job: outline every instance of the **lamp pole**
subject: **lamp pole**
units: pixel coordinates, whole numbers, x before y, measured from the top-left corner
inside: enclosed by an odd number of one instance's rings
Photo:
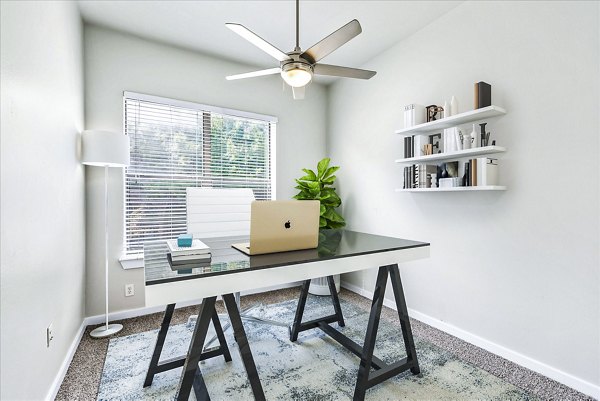
[[[87,165],[104,167],[104,269],[105,287],[105,320],[103,324],[90,332],[90,335],[95,338],[103,338],[119,332],[124,328],[121,324],[109,324],[109,307],[108,292],[109,288],[108,265],[108,247],[109,243],[108,238],[109,233],[108,226],[108,208],[109,204],[108,193],[108,171],[109,167],[126,167],[129,163],[129,138],[125,135],[104,131],[85,131],[82,136],[83,146],[83,152],[82,163]]]

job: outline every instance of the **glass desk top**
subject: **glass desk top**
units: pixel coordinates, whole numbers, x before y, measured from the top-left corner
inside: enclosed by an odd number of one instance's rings
[[[165,240],[150,241],[144,244],[145,283],[149,285],[218,275],[304,263],[384,252],[427,246],[429,243],[363,233],[345,230],[321,230],[319,234],[319,244],[317,248],[313,249],[249,256],[231,247],[232,244],[249,242],[249,237],[243,236],[209,238],[201,240],[211,249],[212,257],[210,261],[172,266],[169,262],[168,247]]]

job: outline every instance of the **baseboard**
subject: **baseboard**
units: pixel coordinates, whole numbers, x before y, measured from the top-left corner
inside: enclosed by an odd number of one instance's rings
[[[109,321],[121,320],[165,311],[165,307],[161,306],[157,307],[146,307],[134,309],[113,312],[109,313]],[[241,292],[241,296],[271,291],[281,289],[299,286],[302,283],[296,282],[256,289]],[[95,325],[103,323],[105,320],[105,315],[97,315],[88,317],[84,319],[84,325]],[[177,309],[197,304],[202,300],[198,299],[198,300],[179,303],[176,306]]]
[[[66,374],[74,356],[82,337],[85,330],[85,319],[80,326],[75,337],[74,338],[60,367],[58,372],[46,396],[45,400],[50,401],[55,399]]]
[[[519,365],[557,381],[580,392],[600,400],[600,386],[594,384],[581,379],[546,364],[514,351],[435,318],[409,308],[408,311],[411,317],[440,330],[506,359]],[[341,286],[346,289],[372,300],[373,292],[368,291],[349,283],[342,281]],[[396,310],[395,302],[385,298],[384,305],[392,309]]]
[[[102,324],[105,320],[105,315],[97,315],[84,318],[80,327],[68,350],[59,370],[45,399],[48,401],[54,400],[59,390],[86,328],[89,325]],[[114,312],[109,314],[109,321],[126,319],[164,311],[164,307],[151,307],[147,308],[140,308]],[[273,286],[242,292],[241,295],[248,295],[281,289],[294,287],[300,285],[299,281],[282,285]],[[197,300],[188,302],[177,304],[177,308],[181,308],[199,303]]]

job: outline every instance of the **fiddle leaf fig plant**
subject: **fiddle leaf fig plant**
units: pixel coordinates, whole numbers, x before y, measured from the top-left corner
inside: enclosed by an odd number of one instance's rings
[[[343,217],[334,210],[342,204],[340,197],[337,194],[333,185],[336,179],[335,172],[341,167],[337,166],[329,166],[330,158],[324,158],[318,163],[316,172],[309,169],[301,169],[306,174],[300,178],[295,180],[298,185],[294,187],[300,191],[294,198],[300,200],[320,200],[320,228],[332,229],[344,227],[346,222]]]

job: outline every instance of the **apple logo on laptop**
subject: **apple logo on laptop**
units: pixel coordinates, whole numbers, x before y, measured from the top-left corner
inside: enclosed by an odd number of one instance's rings
[[[286,229],[290,229],[291,228],[291,224],[289,219],[284,225],[284,226]]]

